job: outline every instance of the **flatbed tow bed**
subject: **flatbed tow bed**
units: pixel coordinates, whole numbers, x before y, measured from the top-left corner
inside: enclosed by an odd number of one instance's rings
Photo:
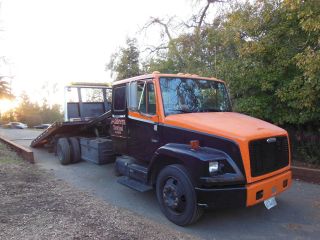
[[[48,143],[55,137],[63,135],[66,136],[72,136],[81,134],[81,132],[85,132],[88,129],[94,127],[100,123],[104,121],[104,124],[109,125],[111,116],[111,111],[109,111],[89,121],[81,121],[69,122],[71,121],[63,122],[56,122],[54,123],[31,142],[30,146],[34,148],[41,147]]]
[[[71,134],[77,132],[82,128],[88,125],[88,122],[82,121],[78,121],[80,122],[56,122],[53,124],[32,141],[30,146],[34,148],[41,147],[50,142],[51,139],[56,136],[60,134],[67,135],[67,134]]]
[[[101,127],[103,125],[104,128],[109,126],[111,117],[110,104],[108,99],[111,95],[111,89],[108,85],[99,83],[72,83],[65,87],[65,109],[64,107],[65,116],[63,122],[59,121],[55,122],[31,142],[30,146],[34,148],[49,145],[55,146],[57,139],[63,137],[86,136],[95,135],[94,131],[89,131],[92,129]]]

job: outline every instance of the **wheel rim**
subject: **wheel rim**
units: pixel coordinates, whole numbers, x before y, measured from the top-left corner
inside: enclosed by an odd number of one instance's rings
[[[176,214],[180,214],[183,213],[186,207],[186,195],[184,189],[176,178],[172,177],[169,177],[165,182],[163,186],[163,189],[162,193],[163,201],[166,207],[172,212]]]

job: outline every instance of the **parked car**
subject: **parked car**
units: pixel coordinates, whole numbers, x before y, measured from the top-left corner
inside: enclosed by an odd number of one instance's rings
[[[50,124],[39,124],[41,125],[37,125],[32,128],[39,129],[46,129],[52,125]]]
[[[4,128],[8,128],[19,129],[24,129],[28,128],[27,124],[26,124],[19,122],[10,122],[8,123],[3,125]]]

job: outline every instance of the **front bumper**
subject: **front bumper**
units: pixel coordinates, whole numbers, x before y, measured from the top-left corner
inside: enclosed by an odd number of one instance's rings
[[[227,208],[252,206],[269,198],[275,196],[288,189],[291,185],[292,180],[292,176],[291,169],[287,171],[279,174],[260,181],[242,186],[238,186],[232,187],[232,186],[213,188],[195,188],[197,196],[198,205],[203,207],[212,208]]]

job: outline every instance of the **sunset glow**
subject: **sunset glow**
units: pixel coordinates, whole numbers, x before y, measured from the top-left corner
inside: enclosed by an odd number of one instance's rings
[[[26,92],[34,102],[41,102],[43,95],[47,98],[47,92],[42,91],[44,87],[55,95],[52,102],[63,104],[63,87],[72,81],[83,82],[111,82],[110,72],[105,72],[105,67],[111,56],[120,46],[124,45],[127,37],[138,37],[141,42],[157,44],[159,37],[159,29],[157,28],[147,34],[137,34],[151,16],[164,18],[168,15],[178,15],[182,18],[191,15],[192,6],[184,0],[169,1],[171,0],[155,1],[144,0],[138,1],[120,1],[58,0],[54,1],[32,0],[28,1],[20,0],[2,0],[0,12],[0,53],[9,59],[10,66],[6,66],[5,73],[3,67],[0,73],[13,77],[11,83],[13,94],[18,97],[22,92]],[[53,92],[48,83],[57,85],[57,91]]]
[[[6,100],[0,100],[0,111],[1,115],[3,113],[10,112],[8,111],[12,110],[18,106],[18,102],[15,100],[10,100],[4,99]]]

